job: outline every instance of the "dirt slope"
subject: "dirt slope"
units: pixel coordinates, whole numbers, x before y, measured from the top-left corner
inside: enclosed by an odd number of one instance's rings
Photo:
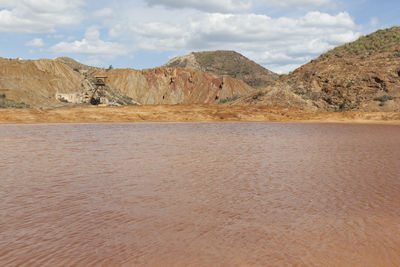
[[[82,84],[82,75],[74,71],[69,67],[57,61],[44,59],[32,61],[30,60],[12,60],[0,58],[0,94],[5,95],[7,99],[17,102],[23,102],[35,107],[46,107],[61,106],[66,104],[57,100],[55,96],[58,93],[64,93],[66,94],[78,92],[83,92],[84,88]]]
[[[299,68],[292,73],[257,93],[238,101],[237,103],[251,105],[258,105],[273,104],[286,107],[288,103],[279,99],[279,95],[283,92],[292,100],[297,99],[299,95],[303,101],[291,101],[290,106],[304,107],[306,102],[308,107],[310,103],[319,109],[331,111],[344,111],[348,110],[363,111],[400,111],[400,27],[394,27],[389,29],[378,31],[367,36],[362,37],[357,41],[340,46]]]
[[[106,71],[99,69],[90,69],[84,72],[79,66],[84,66],[74,61],[63,62],[60,58],[56,60],[16,60],[0,59],[0,94],[1,100],[0,107],[56,107],[81,104],[89,105],[90,99],[96,88],[96,75],[108,76],[107,85],[102,87],[94,94],[100,104],[109,105],[142,104],[169,104],[192,103],[216,103],[229,101],[231,98],[245,95],[255,90],[241,81],[230,78],[220,78],[207,73],[181,69],[170,69],[162,68],[139,71],[130,69]],[[74,66],[80,69],[73,70]]]
[[[255,90],[242,81],[230,78],[221,78],[208,73],[197,71],[178,68],[157,68],[155,69],[140,70],[126,69],[117,69],[106,72],[96,72],[96,75],[103,75],[107,76],[106,82],[109,87],[118,92],[131,98],[139,104],[196,104],[212,103],[217,104],[222,102],[226,102],[235,97],[246,95]]]
[[[176,67],[196,70],[208,72],[212,73],[221,77],[226,76],[233,78],[239,79],[251,86],[258,89],[266,86],[278,78],[278,75],[266,69],[253,61],[234,51],[211,51],[207,52],[194,52],[188,55],[174,58],[162,67]]]
[[[33,109],[0,109],[0,123],[84,123],[125,122],[187,122],[191,121],[196,122],[238,122],[242,121],[246,122],[335,122],[358,123],[383,123],[400,125],[400,113],[384,112],[371,113],[365,112],[307,112],[293,108],[242,106],[208,105],[153,105],[149,106],[100,107],[70,108],[63,108],[43,110]]]

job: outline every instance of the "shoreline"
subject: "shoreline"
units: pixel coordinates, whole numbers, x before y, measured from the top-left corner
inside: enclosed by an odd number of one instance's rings
[[[72,123],[165,123],[204,122],[214,123],[225,122],[270,122],[293,123],[339,123],[372,124],[400,125],[400,112],[309,112],[294,108],[254,106],[199,105],[148,105],[142,106],[102,107],[80,107],[48,109],[0,109],[0,124],[49,124]]]

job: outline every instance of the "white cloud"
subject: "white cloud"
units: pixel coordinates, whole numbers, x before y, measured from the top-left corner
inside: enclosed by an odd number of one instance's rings
[[[100,33],[97,27],[91,27],[86,30],[85,37],[80,41],[77,40],[72,42],[61,42],[57,44],[50,48],[51,51],[60,55],[65,54],[78,54],[91,56],[92,58],[97,56],[105,58],[113,58],[116,56],[125,55],[129,52],[127,48],[119,43],[111,42],[107,42],[100,39]]]
[[[94,16],[103,18],[105,17],[109,17],[113,16],[116,12],[111,8],[102,8],[104,9],[100,9],[93,12]]]
[[[301,20],[300,23],[305,26],[325,27],[346,28],[354,28],[355,24],[353,20],[347,12],[341,12],[335,16],[333,16],[329,14],[316,11],[317,12],[310,12],[305,15]]]
[[[27,46],[38,47],[42,47],[44,46],[44,42],[43,39],[40,38],[36,38],[30,41],[26,44]]]
[[[288,8],[297,8],[314,7],[329,6],[332,4],[332,0],[261,0],[260,2],[264,3],[264,4],[272,6],[276,6]]]
[[[110,30],[110,35],[116,38],[120,36],[131,36],[132,49],[139,50],[170,51],[195,51],[223,49],[228,50],[235,50],[240,52],[268,68],[278,71],[301,65],[331,48],[339,44],[355,40],[360,35],[356,31],[357,27],[349,14],[344,11],[335,15],[318,12],[308,12],[303,16],[296,18],[283,17],[274,18],[264,15],[244,14],[201,13],[192,17],[185,22],[177,23],[171,17],[171,22],[143,23],[138,22],[125,24],[134,26],[126,27],[121,24]]]
[[[333,0],[256,0],[221,0],[217,1],[213,0],[144,0],[151,6],[162,6],[170,8],[176,8],[180,9],[185,8],[190,8],[208,12],[213,13],[244,13],[249,11],[256,6],[263,6],[287,8],[293,9],[294,8],[299,9],[322,7],[330,7],[334,6]]]
[[[12,1],[0,1],[0,32],[10,32],[33,33],[53,32],[56,26],[75,25],[81,22],[82,14],[80,7],[84,4],[83,0],[14,0]]]
[[[242,12],[250,10],[252,6],[252,0],[217,0],[219,1],[211,0],[145,0],[149,5],[170,7],[171,8],[191,8],[208,12],[214,12],[231,13]]]

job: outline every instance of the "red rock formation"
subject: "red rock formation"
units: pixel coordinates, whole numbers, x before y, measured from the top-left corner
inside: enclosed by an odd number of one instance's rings
[[[217,104],[222,100],[231,98],[235,96],[241,96],[246,95],[255,90],[243,82],[239,80],[227,77],[223,78],[207,73],[198,71],[175,68],[157,68],[155,69],[140,70],[126,69],[118,69],[105,72],[97,72],[97,74],[107,75],[107,85],[113,89],[141,104],[189,104],[212,103]]]

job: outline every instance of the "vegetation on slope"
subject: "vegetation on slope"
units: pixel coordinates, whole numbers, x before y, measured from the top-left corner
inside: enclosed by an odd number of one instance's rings
[[[172,59],[171,61],[164,65],[165,67],[176,68],[188,68],[212,73],[219,76],[227,76],[233,78],[239,79],[243,81],[254,88],[262,88],[276,80],[278,75],[268,70],[238,53],[234,51],[209,51],[205,52],[194,52],[189,55]]]
[[[98,68],[90,66],[81,63],[71,58],[67,57],[60,57],[55,60],[58,61],[67,65],[76,71],[85,70],[93,70]]]
[[[29,105],[22,102],[20,103],[14,101],[9,99],[7,99],[5,94],[0,94],[0,108],[30,108],[30,106]]]
[[[377,53],[389,52],[394,46],[400,46],[400,26],[394,26],[394,27],[378,31],[368,35],[362,36],[354,42],[344,44],[333,49],[321,56],[322,58],[326,58],[332,55],[339,57],[352,56],[363,56],[365,57],[373,55]],[[393,56],[396,57],[400,57],[400,52],[396,51]]]

